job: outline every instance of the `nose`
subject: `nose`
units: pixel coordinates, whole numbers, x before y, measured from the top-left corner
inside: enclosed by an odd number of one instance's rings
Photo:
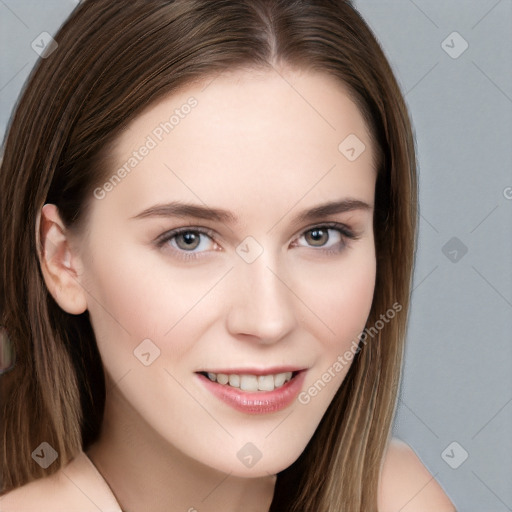
[[[274,270],[277,265],[263,254],[257,260],[251,263],[240,262],[232,272],[233,276],[229,309],[226,322],[228,331],[235,337],[249,339],[261,344],[273,344],[286,337],[298,325],[294,307],[296,300],[292,290],[278,271]]]

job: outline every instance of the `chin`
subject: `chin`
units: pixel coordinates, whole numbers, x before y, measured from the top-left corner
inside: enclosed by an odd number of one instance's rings
[[[299,457],[305,448],[306,442],[299,447],[295,446],[290,446],[286,448],[281,445],[281,449],[278,449],[274,446],[268,446],[258,449],[255,444],[249,442],[244,444],[240,449],[237,444],[235,459],[229,457],[224,460],[225,464],[219,465],[218,457],[214,462],[214,467],[221,472],[231,474],[232,476],[244,478],[256,478],[267,477],[270,475],[275,475],[291,466]]]

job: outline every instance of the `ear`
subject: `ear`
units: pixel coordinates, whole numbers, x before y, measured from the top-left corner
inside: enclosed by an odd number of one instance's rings
[[[71,314],[82,314],[87,308],[87,294],[80,281],[83,268],[79,257],[73,251],[68,233],[59,215],[57,207],[53,204],[45,204],[39,212],[36,221],[36,238],[40,265],[47,288],[55,300],[63,310]]]

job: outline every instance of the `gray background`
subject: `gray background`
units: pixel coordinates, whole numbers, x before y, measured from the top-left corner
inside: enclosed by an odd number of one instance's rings
[[[512,512],[512,214],[512,0],[445,1],[437,0],[360,0],[355,3],[380,40],[395,71],[409,106],[416,132],[420,170],[420,193],[421,215],[418,251],[405,367],[394,435],[410,444],[461,511]],[[30,45],[42,31],[52,35],[78,2],[71,0],[0,0],[2,59],[0,67],[0,129],[2,138],[9,116],[26,77],[38,57]]]

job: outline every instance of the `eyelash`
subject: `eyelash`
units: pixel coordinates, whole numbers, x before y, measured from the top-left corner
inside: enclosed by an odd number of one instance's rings
[[[302,237],[309,232],[316,230],[334,230],[338,231],[342,239],[337,245],[342,246],[337,249],[323,249],[320,247],[317,249],[325,254],[338,254],[344,250],[349,245],[349,241],[358,239],[358,236],[344,224],[333,222],[321,224],[310,227],[303,231],[298,238]],[[155,243],[158,248],[162,248],[173,239],[181,234],[186,233],[202,234],[207,236],[214,241],[215,236],[215,232],[206,228],[202,228],[193,226],[188,226],[179,228],[164,233],[156,239]],[[202,253],[197,253],[175,248],[171,249],[177,254],[180,259],[189,260],[200,258]],[[311,246],[309,248],[315,248]]]

